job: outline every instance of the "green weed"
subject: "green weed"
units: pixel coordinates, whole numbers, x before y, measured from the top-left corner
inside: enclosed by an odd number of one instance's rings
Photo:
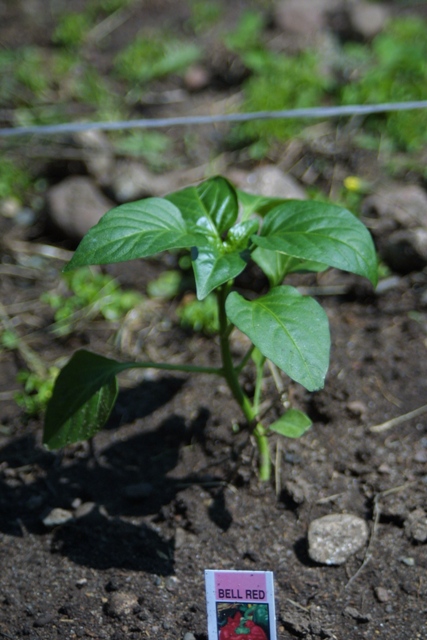
[[[200,50],[196,45],[186,42],[162,32],[147,34],[140,34],[123,50],[116,57],[114,66],[116,72],[119,77],[131,83],[143,84],[155,79],[163,77],[173,73],[178,73],[183,71],[200,57]]]
[[[41,296],[41,300],[49,305],[55,312],[53,330],[56,335],[63,336],[70,334],[79,320],[94,318],[99,315],[108,321],[115,322],[119,320],[131,309],[142,301],[142,295],[135,291],[123,291],[116,280],[109,275],[96,272],[88,268],[82,268],[63,276],[66,287],[65,292],[47,292]]]
[[[427,25],[425,21],[411,17],[392,20],[386,29],[374,39],[370,48],[361,44],[352,44],[345,47],[348,81],[342,88],[340,96],[342,104],[380,103],[427,99]],[[427,110],[393,112],[379,116],[370,116],[366,122],[366,131],[377,138],[381,135],[387,135],[396,148],[410,151],[420,149],[427,141]]]

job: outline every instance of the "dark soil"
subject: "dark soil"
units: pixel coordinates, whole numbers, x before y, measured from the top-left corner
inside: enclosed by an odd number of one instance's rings
[[[415,536],[410,517],[426,508],[427,474],[427,413],[377,433],[370,428],[427,404],[427,270],[398,277],[394,286],[376,294],[358,279],[333,271],[318,278],[305,277],[292,283],[313,289],[330,318],[333,347],[325,390],[312,394],[284,379],[291,404],[309,413],[314,426],[301,440],[271,441],[275,475],[271,483],[258,482],[256,450],[244,427],[232,429],[242,418],[227,389],[217,378],[145,372],[144,376],[123,378],[118,402],[106,429],[95,437],[92,445],[76,445],[54,454],[41,446],[42,418],[28,419],[10,398],[2,403],[0,433],[0,638],[56,639],[68,638],[177,640],[190,631],[197,640],[207,640],[203,569],[274,570],[279,639],[308,638],[411,640],[427,638],[427,558],[425,545]],[[33,239],[48,241],[39,227],[28,229],[1,218],[1,312],[49,364],[68,357],[79,346],[118,358],[146,357],[146,351],[132,352],[129,345],[145,344],[146,326],[150,327],[148,351],[151,359],[217,365],[219,352],[216,339],[186,332],[178,325],[174,302],[154,302],[142,311],[141,324],[127,319],[119,328],[98,320],[81,325],[69,338],[56,338],[49,329],[53,314],[38,298],[48,285],[58,280],[61,261],[26,262],[18,257],[20,240],[30,247]],[[340,566],[320,566],[309,560],[306,531],[311,520],[330,513],[349,513],[362,517],[370,527],[369,545]],[[122,283],[145,292],[148,281],[164,269],[161,259],[111,269]],[[22,351],[3,351],[0,362],[0,391],[5,399],[25,361]],[[67,509],[73,517],[66,523],[49,527],[42,520],[55,508]],[[272,401],[271,417],[277,416],[282,408],[271,376],[266,379],[265,396]],[[18,8],[10,9],[8,26],[10,38],[17,30]],[[343,285],[341,295],[323,295],[329,285]],[[44,40],[39,21],[34,26],[34,41]],[[154,11],[150,3],[150,20],[159,19],[162,10]],[[243,348],[236,336],[236,356]]]

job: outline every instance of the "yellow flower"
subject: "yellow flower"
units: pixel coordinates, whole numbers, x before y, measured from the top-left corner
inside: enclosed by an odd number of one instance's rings
[[[361,179],[356,176],[347,176],[344,180],[344,187],[349,191],[356,192],[360,192],[364,190],[364,183]]]

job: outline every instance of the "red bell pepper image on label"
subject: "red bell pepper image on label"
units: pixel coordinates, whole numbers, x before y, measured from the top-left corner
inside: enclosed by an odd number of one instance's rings
[[[268,640],[267,636],[263,628],[254,622],[252,612],[250,615],[248,609],[243,616],[241,611],[236,612],[233,617],[229,617],[226,624],[220,629],[219,636],[219,640]]]

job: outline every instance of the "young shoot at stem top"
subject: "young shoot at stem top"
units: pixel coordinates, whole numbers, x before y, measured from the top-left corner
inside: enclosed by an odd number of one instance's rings
[[[150,368],[216,375],[225,379],[256,441],[259,453],[259,473],[262,480],[270,478],[271,465],[268,436],[272,431],[287,437],[299,437],[312,425],[310,419],[300,411],[291,408],[272,424],[264,425],[259,416],[261,383],[266,358],[309,391],[322,389],[329,364],[330,341],[328,319],[322,308],[313,298],[301,295],[295,287],[282,284],[287,274],[298,271],[320,271],[333,267],[367,277],[375,287],[377,278],[376,252],[369,231],[351,212],[338,206],[317,202],[290,200],[253,195],[237,190],[224,177],[218,176],[160,198],[149,198],[119,206],[106,213],[81,241],[66,271],[85,265],[114,263],[148,257],[169,250],[188,250],[191,254],[197,297],[202,300],[212,293],[217,297],[220,347],[222,366],[216,367],[149,362],[120,362],[83,350],[77,351],[59,374],[45,415],[44,444],[53,449],[92,437],[106,422],[114,405],[118,390],[116,375],[129,368]],[[233,281],[247,266],[250,260],[254,260],[268,278],[270,287],[266,294],[249,300],[233,289]],[[249,337],[253,346],[240,363],[233,362],[230,347],[230,334],[235,327]],[[249,398],[238,380],[249,359],[253,360],[257,371],[254,396]]]

